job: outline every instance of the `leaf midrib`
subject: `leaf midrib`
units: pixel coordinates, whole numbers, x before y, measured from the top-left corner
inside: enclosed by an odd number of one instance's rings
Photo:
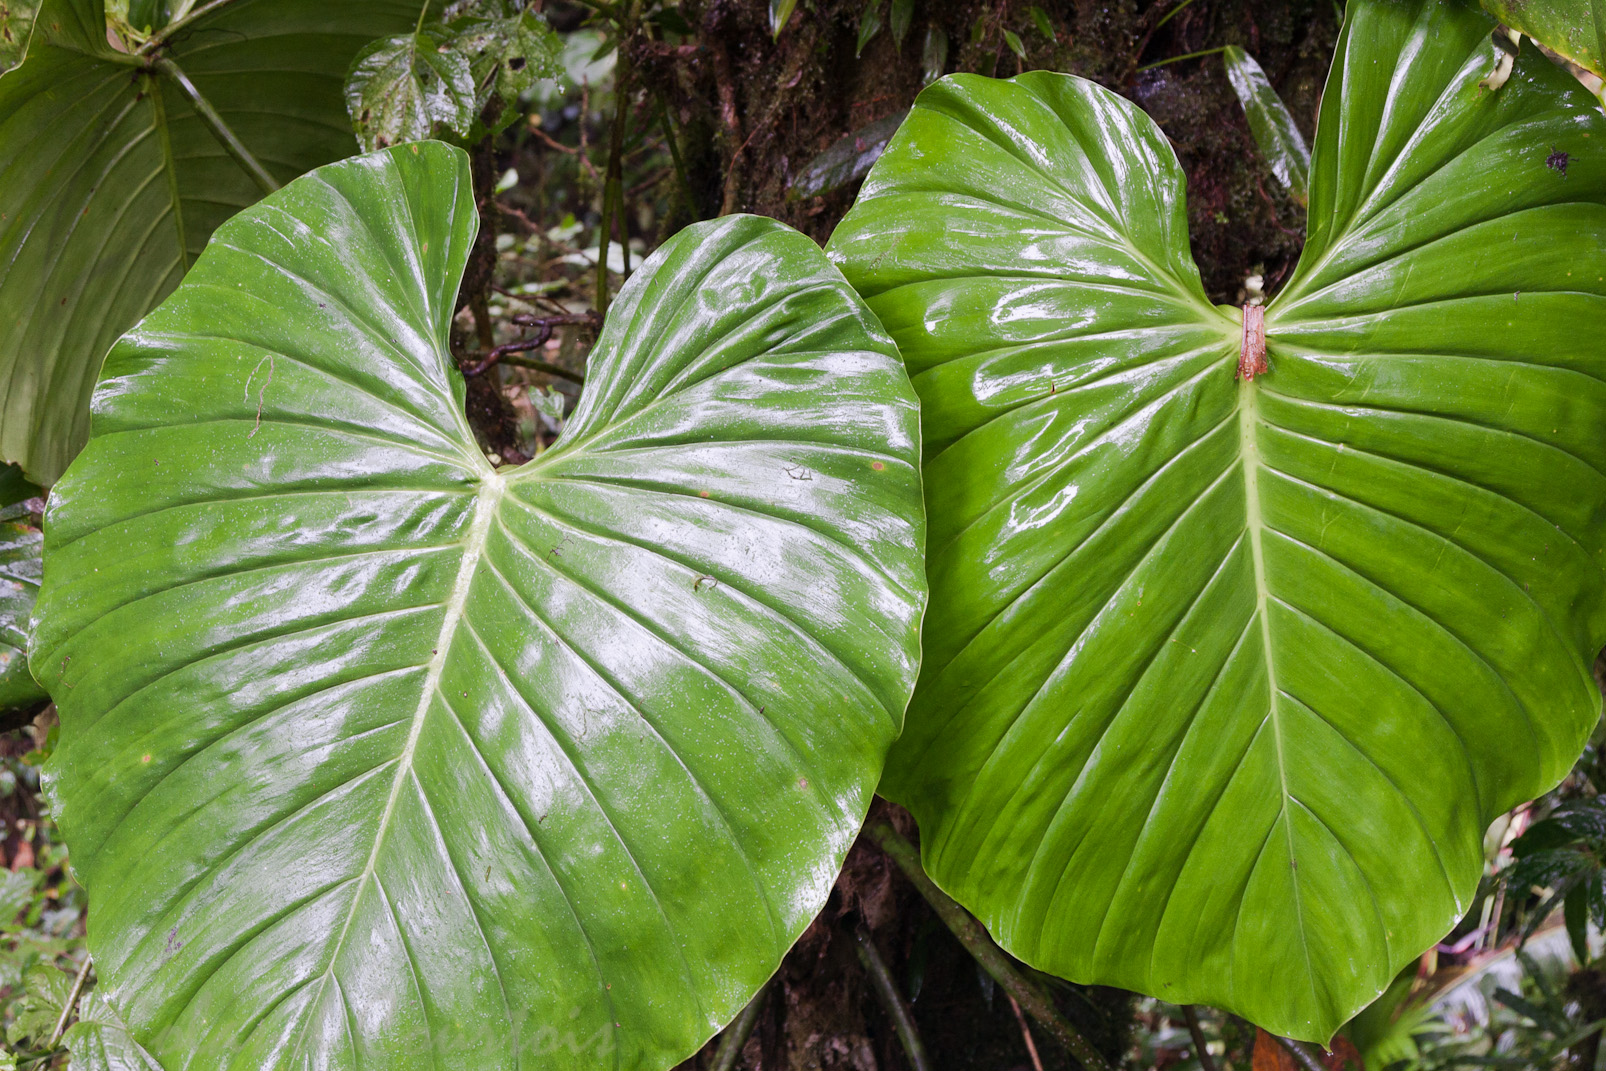
[[[1298,851],[1293,832],[1285,748],[1279,712],[1281,704],[1268,615],[1270,599],[1262,537],[1265,526],[1259,490],[1259,475],[1262,464],[1256,435],[1260,422],[1258,407],[1259,388],[1251,375],[1240,380],[1238,412],[1240,435],[1240,457],[1244,475],[1246,523],[1255,585],[1255,616],[1259,621],[1268,691],[1268,718],[1272,728],[1281,796],[1278,821],[1283,824],[1291,862],[1297,863],[1290,879],[1300,947],[1306,960],[1306,974],[1315,999],[1315,971],[1306,934],[1297,868]]]
[[[332,948],[323,975],[324,982],[335,979],[335,968],[368,886],[372,881],[405,780],[412,774],[415,754],[459,625],[463,622],[468,596],[508,482],[498,473],[482,473],[480,489],[475,499],[473,521],[462,542],[463,556],[444,610],[441,628],[433,648],[405,744],[397,760],[391,788],[376,829],[370,854],[357,879],[357,884],[339,934]],[[310,1019],[303,1020],[303,1030]]]

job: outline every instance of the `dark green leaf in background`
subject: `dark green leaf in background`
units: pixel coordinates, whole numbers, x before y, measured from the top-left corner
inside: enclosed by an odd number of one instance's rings
[[[0,77],[0,461],[19,461],[33,478],[47,485],[59,475],[88,433],[88,399],[102,359],[111,342],[172,290],[220,221],[261,196],[260,188],[229,156],[171,81],[141,71],[142,59],[109,47],[101,0],[45,0],[26,62]],[[180,21],[161,52],[177,63],[255,157],[280,181],[356,150],[342,95],[344,76],[359,48],[375,37],[409,30],[418,16],[417,0],[234,0],[201,6],[187,23]]]
[[[167,25],[172,16],[172,0],[129,0],[127,7],[127,21],[134,29],[144,32],[155,30]]]
[[[685,229],[650,258],[620,292],[590,359],[586,388],[558,443],[522,468],[492,471],[466,424],[447,331],[477,221],[466,155],[427,141],[325,167],[224,224],[178,291],[113,349],[95,399],[93,438],[52,495],[33,664],[59,703],[62,739],[46,771],[77,872],[93,903],[89,939],[104,993],[165,1068],[663,1068],[687,1056],[746,1003],[822,905],[866,810],[914,680],[924,591],[917,403],[892,343],[815,244],[772,220],[736,215]]]
[[[1229,80],[1243,108],[1256,143],[1276,179],[1301,204],[1306,204],[1310,162],[1309,151],[1292,116],[1269,82],[1258,62],[1237,46],[1227,46],[1223,54]]]
[[[1606,637],[1606,353],[1600,346],[1606,289],[1606,116],[1569,75],[1528,49],[1498,95],[1477,87],[1493,63],[1492,22],[1465,3],[1351,0],[1320,117],[1310,182],[1309,242],[1294,277],[1266,312],[1270,373],[1237,379],[1243,313],[1209,305],[1189,253],[1182,172],[1161,131],[1129,102],[1077,78],[1033,72],[1005,82],[955,75],[924,92],[828,246],[897,341],[923,401],[932,593],[921,681],[882,789],[918,816],[926,866],[1020,958],[1055,974],[1233,1010],[1278,1033],[1321,1042],[1463,915],[1482,872],[1481,834],[1494,816],[1554,785],[1570,768],[1601,709],[1589,666]]]
[[[1029,8],[1029,13],[1037,29],[1048,41],[1053,42],[1057,39],[1052,23],[1047,13],[1039,6],[1034,5]]]
[[[949,47],[949,40],[945,31],[939,26],[933,23],[928,25],[922,49],[922,80],[928,83],[941,77],[946,70]]]
[[[898,111],[875,121],[845,136],[812,160],[793,178],[788,192],[794,197],[818,196],[829,193],[862,179],[869,171],[907,115],[907,111]]]
[[[1601,0],[1482,0],[1483,6],[1502,23],[1538,41],[1555,52],[1597,75],[1606,77],[1606,3]]]
[[[861,15],[856,42],[855,54],[856,58],[862,55],[864,49],[880,30],[882,26],[882,21],[880,10],[884,0],[871,0]]]
[[[890,17],[890,29],[895,45],[901,49],[903,42],[907,36],[912,19],[914,4],[914,0],[891,0]]]

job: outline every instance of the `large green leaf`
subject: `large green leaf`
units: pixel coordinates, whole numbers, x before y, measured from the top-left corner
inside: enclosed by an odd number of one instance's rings
[[[465,155],[426,141],[321,168],[224,225],[177,292],[109,354],[88,446],[52,493],[33,667],[59,703],[63,738],[46,771],[91,909],[90,943],[109,998],[164,1067],[664,1067],[689,1053],[743,1006],[821,905],[867,807],[915,677],[924,591],[916,400],[891,342],[814,244],[774,221],[738,215],[684,230],[643,265],[618,297],[591,358],[587,387],[559,443],[522,468],[491,471],[466,424],[446,342],[456,291],[477,223]]]
[[[1310,187],[1310,240],[1295,277],[1266,313],[1270,373],[1236,379],[1244,313],[1209,305],[1188,252],[1182,173],[1162,133],[1132,105],[1084,80],[1039,72],[1004,81],[954,76],[925,91],[830,244],[831,253],[898,341],[923,404],[931,533],[925,667],[883,789],[916,813],[932,875],[1022,958],[1054,973],[1232,1009],[1281,1034],[1321,1041],[1462,915],[1481,872],[1480,833],[1497,813],[1552,786],[1569,768],[1600,711],[1589,663],[1606,636],[1601,558],[1606,549],[1606,281],[1606,117],[1567,74],[1531,54],[1497,95],[1476,85],[1492,65],[1491,22],[1462,3],[1351,0],[1319,123]]]
[[[1535,39],[1554,51],[1595,74],[1606,77],[1606,3],[1601,0],[1482,0],[1483,6],[1504,24]]]
[[[102,359],[111,342],[171,291],[219,223],[260,196],[259,186],[232,160],[171,79],[147,72],[140,58],[109,46],[102,0],[46,0],[40,10],[26,61],[0,78],[0,460],[19,461],[34,479],[49,484],[59,475],[88,434],[88,400]],[[192,19],[175,23],[160,54],[176,62],[251,153],[279,182],[357,150],[343,104],[343,79],[351,60],[368,39],[414,26],[419,0],[227,0],[203,5]]]

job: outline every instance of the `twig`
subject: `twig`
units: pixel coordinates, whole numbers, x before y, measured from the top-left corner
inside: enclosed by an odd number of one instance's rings
[[[889,970],[870,937],[862,928],[855,932],[859,957],[869,976],[883,1008],[891,1019],[913,1071],[930,1071],[929,1058],[910,1011],[898,990]]]
[[[92,962],[91,958],[86,949],[84,961],[79,970],[46,1048],[51,1051],[56,1048],[65,1030],[68,1021],[80,995]]]
[[[678,177],[689,208],[695,217],[700,218],[701,212],[682,157],[678,139],[675,134],[667,106],[661,94],[657,97],[660,124]]]
[[[541,360],[513,355],[505,355],[500,359],[500,363],[542,372],[554,377],[563,379],[578,385],[583,385],[585,381],[583,376],[555,364]]]
[[[653,172],[644,179],[625,190],[627,196],[631,198],[637,197],[643,193],[655,187],[673,174],[675,170],[671,167],[665,167]]]
[[[622,276],[627,279],[631,273],[631,257],[629,245],[629,228],[630,214],[627,199],[628,195],[621,172],[612,183],[616,204],[616,216],[622,253]]]
[[[536,120],[532,118],[528,128],[533,135],[551,149],[577,158],[583,167],[595,181],[601,183],[603,179],[590,159],[578,148],[564,145],[541,130]]]
[[[867,827],[866,832],[888,855],[934,909],[948,927],[988,974],[1089,1071],[1111,1071],[1108,1062],[1055,1007],[1050,999],[1017,970],[976,919],[937,886],[923,869],[916,849],[885,821],[877,821]]]
[[[221,116],[198,90],[183,71],[167,56],[158,56],[153,63],[154,69],[171,79],[188,100],[197,115],[225,150],[258,186],[264,194],[272,193],[281,188],[277,182],[256,159],[228,126]]]
[[[550,336],[550,329],[535,339],[515,342],[494,348],[479,362],[463,371],[465,378],[477,377],[494,365],[509,359],[511,355],[530,351],[543,347]],[[542,366],[541,370],[552,369],[554,374],[561,374],[558,366],[525,358],[522,363],[527,367],[536,364]],[[560,370],[563,377],[579,382],[584,381],[566,370]]]
[[[1006,992],[1006,996],[1019,1024],[1028,1053],[1035,1071],[1045,1071],[1038,1052],[1027,1021],[1024,1014],[1017,1001]],[[1214,1069],[1206,1069],[1206,1071],[1214,1071]]]
[[[505,360],[580,384],[584,382],[583,376],[547,362],[527,358],[516,361],[508,360],[511,355],[537,349],[545,345],[552,336],[554,327],[563,324],[596,324],[597,318],[593,315],[576,315],[566,314],[561,316],[535,317],[519,315],[512,318],[517,325],[537,328],[537,335],[533,338],[514,342],[493,348],[478,362],[464,369],[463,373],[466,378],[479,376],[492,366]]]
[[[615,73],[615,116],[610,135],[610,144],[602,192],[594,305],[599,315],[605,315],[609,300],[608,265],[616,203],[622,206],[622,162],[626,129],[629,120],[632,70],[627,43],[634,29],[633,0],[622,0],[618,26],[619,35]],[[629,271],[628,222],[621,219],[619,223],[625,273]]]
[[[725,1030],[715,1054],[712,1071],[733,1071],[742,1050],[756,1025],[770,985],[766,983]]]
[[[1214,1058],[1209,1052],[1197,1011],[1193,1005],[1183,1005],[1183,1011],[1186,1022],[1195,1050],[1195,1054],[1202,1071],[1218,1071]]]
[[[1285,1037],[1267,1032],[1270,1036],[1290,1054],[1298,1065],[1306,1071],[1328,1071],[1321,1060],[1301,1043]]]

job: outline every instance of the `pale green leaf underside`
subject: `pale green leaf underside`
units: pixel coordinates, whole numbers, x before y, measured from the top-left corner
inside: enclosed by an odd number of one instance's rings
[[[35,480],[48,484],[58,477],[87,436],[89,397],[104,354],[115,339],[172,290],[218,224],[259,197],[261,191],[228,155],[167,80],[146,78],[106,44],[103,0],[45,0],[25,63],[0,77],[0,460],[19,461]],[[232,0],[177,33],[167,50],[265,168],[281,182],[355,150],[341,88],[351,59],[371,38],[412,28],[419,8],[414,0]]]
[[[829,245],[830,253],[897,340],[924,405],[932,594],[921,679],[882,789],[916,812],[930,871],[1015,954],[1054,974],[1229,1008],[1280,1034],[1322,1041],[1460,917],[1482,872],[1481,831],[1496,814],[1554,784],[1568,769],[1600,711],[1589,663],[1606,636],[1601,565],[1606,532],[1606,362],[1598,337],[1606,306],[1606,120],[1566,74],[1530,54],[1498,95],[1476,87],[1493,62],[1489,20],[1461,3],[1352,1],[1321,116],[1311,175],[1311,240],[1296,276],[1268,312],[1271,374],[1236,383],[1240,312],[1207,306],[1187,246],[1182,174],[1162,134],[1134,106],[1079,78],[1031,73],[1005,82],[955,75],[925,92]],[[1572,154],[1566,177],[1545,162],[1556,150]]]
[[[1606,78],[1606,3],[1601,0],[1482,0],[1483,6],[1504,24],[1529,36],[1582,67]]]
[[[866,809],[915,677],[923,583],[917,404],[891,342],[811,241],[775,222],[740,215],[686,229],[646,262],[620,294],[590,361],[587,389],[561,441],[526,467],[491,472],[466,425],[446,338],[476,219],[466,156],[429,141],[326,166],[224,224],[178,291],[113,349],[96,394],[93,437],[53,494],[33,662],[62,712],[62,743],[47,770],[78,875],[92,899],[90,940],[104,988],[165,1069],[669,1067],[740,1010],[821,905]]]

